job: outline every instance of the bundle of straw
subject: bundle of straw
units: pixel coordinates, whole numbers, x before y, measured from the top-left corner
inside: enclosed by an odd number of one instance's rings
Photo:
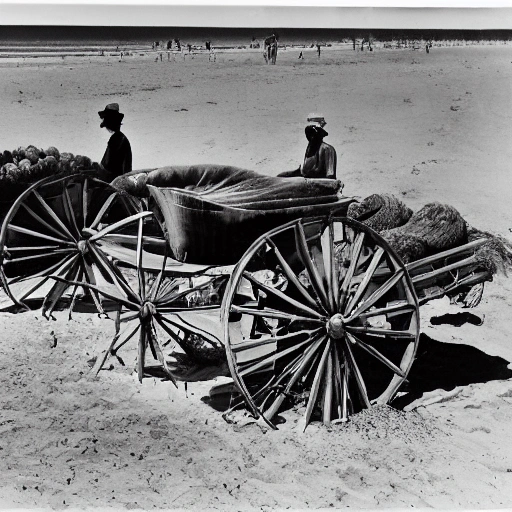
[[[479,263],[493,274],[501,273],[506,276],[512,269],[512,243],[500,235],[480,230],[467,224],[468,242],[483,238],[487,240],[485,244],[481,246],[476,250],[475,255]]]
[[[407,223],[402,226],[393,229],[382,231],[381,235],[386,239],[402,258],[404,262],[414,261],[428,255],[462,245],[468,242],[466,223],[458,211],[453,207],[435,202],[426,205],[412,215]]]
[[[371,214],[372,210],[377,212],[362,222],[376,231],[380,231],[395,228],[404,225],[410,218],[413,212],[404,203],[394,196],[390,194],[374,194],[367,197],[360,203],[352,203],[348,209],[347,216],[356,219],[367,214]]]
[[[427,251],[427,245],[419,236],[395,229],[385,230],[380,233],[389,244],[397,253],[404,263],[408,263],[420,259],[426,255]]]

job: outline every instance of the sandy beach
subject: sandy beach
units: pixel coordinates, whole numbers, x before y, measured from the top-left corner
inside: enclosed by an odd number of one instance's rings
[[[133,371],[134,347],[124,352],[125,368],[113,358],[110,369],[91,379],[88,363],[114,331],[113,322],[92,315],[59,313],[50,323],[35,312],[19,314],[0,313],[0,508],[76,508],[97,507],[250,510],[345,508],[430,508],[469,509],[512,508],[512,447],[509,441],[512,416],[512,345],[509,340],[512,280],[500,275],[485,286],[484,300],[472,312],[486,319],[482,325],[432,325],[430,317],[462,311],[444,298],[421,307],[422,337],[408,383],[390,410],[363,412],[346,425],[324,426],[314,422],[303,434],[298,411],[285,411],[277,432],[252,421],[228,424],[207,395],[214,381],[189,383],[178,388],[154,378],[139,384]],[[101,160],[109,135],[99,127],[98,111],[116,101],[125,115],[123,130],[132,144],[134,169],[197,163],[227,164],[272,175],[299,167],[306,145],[304,126],[308,112],[325,114],[329,141],[338,152],[338,178],[344,182],[344,195],[365,197],[373,193],[393,193],[415,211],[433,200],[453,205],[472,226],[511,238],[512,45],[434,48],[430,51],[376,49],[372,52],[333,49],[305,50],[301,61],[298,48],[279,51],[276,67],[265,65],[260,51],[217,51],[215,63],[204,53],[171,55],[145,52],[122,57],[115,55],[0,59],[2,150],[31,144],[89,156],[94,161]]]

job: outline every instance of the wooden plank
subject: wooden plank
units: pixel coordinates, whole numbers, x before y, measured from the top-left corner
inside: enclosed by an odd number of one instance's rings
[[[472,251],[477,248],[489,241],[486,238],[475,240],[467,244],[454,248],[438,253],[416,261],[406,264],[405,266],[409,273],[412,271],[425,265],[429,265],[436,262],[444,259],[448,257],[463,254],[467,252]]]

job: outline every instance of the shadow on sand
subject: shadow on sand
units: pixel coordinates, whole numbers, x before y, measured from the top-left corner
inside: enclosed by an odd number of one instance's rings
[[[498,356],[491,356],[476,348],[468,345],[450,343],[437,341],[422,333],[415,361],[408,376],[408,381],[401,390],[407,393],[393,401],[391,405],[398,409],[402,409],[427,392],[439,389],[449,391],[458,386],[512,378],[512,370],[508,369],[509,362]]]

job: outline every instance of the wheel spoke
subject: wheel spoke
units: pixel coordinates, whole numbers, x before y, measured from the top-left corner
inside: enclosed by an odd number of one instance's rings
[[[73,313],[78,291],[79,285],[75,284],[73,289],[69,311],[68,319],[71,320],[72,318],[72,313]],[[83,271],[79,266],[79,270],[75,279],[76,282],[80,282],[83,276]]]
[[[371,405],[368,396],[365,384],[352,352],[350,345],[348,342],[345,346],[348,361],[351,368],[354,374],[356,382],[360,392],[360,394],[366,407],[369,408]]]
[[[400,301],[399,303],[393,304],[389,306],[374,309],[366,311],[360,314],[365,317],[371,317],[383,315],[392,314],[398,315],[404,313],[409,313],[415,311],[415,306],[405,301]],[[345,321],[347,324],[356,318],[359,318],[359,315],[351,314]]]
[[[244,369],[238,372],[240,377],[246,376],[251,374],[269,365],[274,364],[278,360],[283,357],[293,352],[310,343],[310,339],[308,339],[294,346],[288,348],[280,352],[276,352],[272,354],[260,361],[250,366],[245,367]]]
[[[324,261],[324,266],[326,275],[330,309],[332,312],[337,311],[336,306],[336,300],[338,284],[338,270],[334,250],[334,230],[333,221],[330,220],[326,229],[322,235],[321,239],[322,253]]]
[[[61,260],[56,264],[49,268],[42,271],[34,276],[27,278],[27,281],[31,281],[34,279],[41,278],[41,280],[34,285],[30,287],[28,291],[22,291],[23,295],[19,299],[15,299],[10,292],[10,298],[20,305],[20,302],[23,306],[23,301],[29,297],[33,293],[47,282],[50,278],[50,273],[57,269],[59,273],[67,268],[67,265],[73,257],[71,254],[70,256],[66,257]],[[9,282],[7,289],[21,282],[21,280]]]
[[[300,337],[310,339],[320,333],[320,329],[314,329],[310,330],[289,333],[282,336],[265,336],[252,340],[245,340],[240,343],[232,344],[231,347],[234,353],[243,352],[246,350],[250,350],[279,342],[283,343]]]
[[[277,297],[292,306],[298,309],[307,314],[319,319],[325,318],[323,315],[294,299],[288,296],[284,293],[277,289],[267,286],[256,279],[248,272],[244,270],[243,276],[253,284],[253,285],[262,290],[266,293],[271,294]]]
[[[352,334],[347,331],[347,335],[351,343],[360,347],[373,356],[396,374],[403,378],[406,377],[405,373],[393,363],[384,356],[376,349],[370,345],[364,342]]]
[[[30,229],[19,226],[9,223],[7,228],[13,231],[29,235],[30,236],[47,240],[70,246],[75,246],[75,243],[64,239],[57,238],[34,231]]]
[[[157,316],[156,315],[155,319],[162,329],[171,337],[174,342],[181,346],[182,341],[178,335],[178,334],[173,331],[163,322],[161,317]]]
[[[140,322],[136,322],[134,327],[130,328],[128,324],[123,332],[116,335],[117,337],[112,345],[111,352],[114,356],[122,347],[128,343],[138,331],[141,327]],[[119,345],[115,346],[116,342]]]
[[[106,235],[114,232],[120,228],[125,226],[138,220],[153,215],[152,212],[145,211],[138,213],[114,223],[99,231],[89,238],[90,241],[95,241],[100,239]]]
[[[317,352],[321,345],[325,341],[325,337],[316,340],[301,354],[293,361],[288,365],[287,369],[280,377],[277,382],[278,383],[284,378],[286,378],[293,370],[293,375],[286,385],[286,387],[263,414],[270,420],[272,419],[279,409],[287,395],[303,374],[310,363],[313,357]]]
[[[333,344],[334,360],[334,381],[335,379],[334,388],[336,397],[337,415],[337,419],[342,419],[342,386],[341,365],[343,364],[340,358],[338,347],[336,343]]]
[[[301,321],[320,324],[325,324],[325,320],[321,319],[314,318],[285,313],[280,311],[268,308],[258,309],[251,309],[251,308],[232,305],[231,308],[231,312],[246,314],[254,316],[261,317],[276,319],[280,319],[292,321]]]
[[[23,261],[33,260],[36,259],[40,259],[43,257],[49,255],[41,254],[36,254],[38,255],[33,255],[7,259],[4,260],[4,264],[8,264],[17,263]],[[70,247],[65,249],[56,249],[51,251],[50,255],[61,254],[68,254],[71,252],[75,252]]]
[[[317,268],[310,255],[302,223],[298,222],[295,225],[295,235],[297,247],[297,252],[308,274],[311,284],[322,304],[324,308],[328,308],[329,302],[327,298],[327,295]]]
[[[331,425],[332,409],[333,385],[333,359],[334,355],[332,349],[328,355],[326,372],[325,379],[325,384],[323,406],[323,424],[327,426]]]
[[[138,233],[137,248],[136,263],[137,271],[139,287],[139,295],[144,302],[145,299],[146,292],[145,287],[145,277],[144,272],[142,268],[143,240],[142,241],[144,222],[144,218],[139,218]]]
[[[62,247],[58,245],[47,245],[45,246],[29,246],[9,247],[5,247],[4,250],[7,253],[20,252],[35,251],[33,250],[44,251],[52,251],[56,249],[60,249]],[[70,250],[72,249],[67,249]]]
[[[157,299],[160,288],[164,274],[166,264],[168,256],[168,247],[166,243],[165,250],[161,270],[154,282],[149,292],[149,296],[151,301],[153,302]]]
[[[166,374],[176,387],[178,387],[176,379],[170,370],[165,359],[158,337],[158,335],[154,326],[153,321],[150,321],[147,326],[149,342],[153,345],[153,348],[156,353],[158,360],[162,366]]]
[[[75,255],[70,261],[63,278],[57,282],[53,285],[50,291],[46,296],[43,303],[42,308],[42,315],[46,317],[50,317],[55,307],[68,287],[70,286],[66,280],[69,277],[74,274],[76,275],[76,268],[74,268],[74,264],[76,263],[79,258],[79,255]],[[48,313],[48,316],[45,314]]]
[[[269,238],[265,239],[269,245],[273,248],[275,254],[279,261],[280,265],[285,273],[287,278],[296,288],[301,294],[304,298],[313,308],[317,308],[318,306],[317,302],[313,299],[304,286],[297,277],[273,241]]]
[[[363,326],[349,326],[347,325],[345,330],[354,333],[361,333],[369,335],[384,337],[409,338],[414,338],[416,335],[408,331],[402,331],[390,329],[380,328],[375,328]]]
[[[31,280],[40,277],[47,277],[52,272],[67,261],[73,257],[73,254],[69,254],[71,255],[66,256],[50,267],[34,274],[18,276],[10,279],[8,283],[11,286],[20,282],[27,280]]]
[[[68,220],[70,224],[75,230],[76,234],[75,239],[79,239],[81,232],[78,227],[71,199],[67,188],[65,183],[63,187],[64,192],[65,202],[65,210]]]
[[[341,408],[341,422],[348,422],[348,402],[349,398],[348,387],[348,371],[346,359],[344,359],[343,371],[341,377],[342,381],[341,382],[341,403],[342,401]]]
[[[61,220],[53,210],[46,202],[35,188],[32,192],[39,202],[43,207],[48,214],[57,224],[62,230],[62,234],[66,236],[67,235],[71,240],[76,240],[71,233],[65,224]]]
[[[343,304],[347,295],[350,283],[353,277],[356,267],[363,245],[365,234],[364,232],[361,232],[356,235],[356,237],[352,246],[352,250],[350,263],[344,278],[343,282],[340,288],[339,305]]]
[[[92,253],[95,257],[96,261],[110,277],[113,282],[121,293],[125,296],[126,300],[128,300],[133,303],[140,303],[141,299],[136,295],[125,280],[122,274],[114,272],[108,261],[105,257],[101,250],[99,250],[93,245],[95,244],[90,244],[89,246]]]
[[[83,224],[83,228],[87,227],[88,206],[89,196],[89,182],[88,178],[85,178],[83,186],[82,195],[82,204]]]
[[[350,316],[347,320],[347,322],[360,315],[367,310],[377,301],[381,298],[394,286],[403,278],[404,274],[404,270],[400,269],[379,288],[372,293]]]
[[[364,275],[362,280],[357,289],[354,295],[349,302],[345,310],[345,315],[346,317],[357,304],[363,295],[366,290],[371,279],[384,253],[384,249],[379,246],[375,252],[371,261]]]
[[[89,229],[95,229],[101,221],[104,215],[116,197],[118,193],[114,192],[109,196],[100,209],[98,213],[93,221],[89,227]]]
[[[316,372],[312,385],[305,413],[304,420],[304,432],[307,427],[313,410],[316,403],[317,396],[321,381],[326,365],[327,357],[330,352],[331,348],[331,339],[329,338],[327,342],[325,347]]]
[[[115,233],[110,233],[103,236],[102,239],[109,242],[112,242],[131,245],[136,245],[138,238],[136,235],[125,234]],[[144,236],[142,241],[146,244],[159,246],[164,248],[167,244],[166,239],[161,239],[151,236]]]
[[[376,399],[376,403],[382,404],[384,403],[388,403],[394,396],[403,382],[404,377],[400,375],[394,375],[392,380],[384,392]],[[415,350],[415,344],[416,343],[412,342],[408,344],[401,361],[400,366],[405,368],[409,368],[414,358]]]
[[[120,296],[114,295],[99,287],[88,282],[80,282],[67,280],[62,278],[58,276],[50,276],[54,279],[61,282],[66,283],[69,285],[76,285],[81,286],[91,291],[95,292],[123,305],[127,308],[134,311],[138,311],[140,307],[138,304],[131,302]],[[104,312],[102,307],[100,313],[104,313]],[[90,275],[86,278],[90,281]]]
[[[143,383],[142,382],[144,371],[145,357],[148,340],[147,339],[147,334],[144,326],[141,326],[139,337],[138,351],[137,364],[137,370],[139,382]]]
[[[65,236],[67,235],[61,231],[50,224],[35,212],[24,202],[22,202],[21,205],[33,219],[37,221],[41,225],[60,237]]]

